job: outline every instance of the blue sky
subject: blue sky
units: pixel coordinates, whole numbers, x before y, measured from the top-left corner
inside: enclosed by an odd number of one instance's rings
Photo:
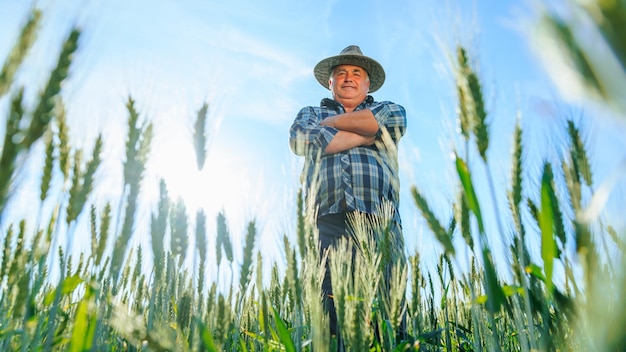
[[[507,185],[512,132],[519,113],[525,130],[527,158],[536,161],[529,171],[537,180],[541,162],[538,155],[553,157],[559,153],[549,147],[561,139],[552,132],[559,127],[565,112],[581,113],[564,102],[528,45],[529,27],[536,15],[529,2],[523,1],[324,1],[81,1],[40,0],[35,4],[44,10],[41,38],[20,75],[20,82],[41,82],[56,57],[61,39],[75,23],[83,29],[81,45],[64,92],[74,142],[89,149],[97,133],[105,134],[107,163],[101,169],[96,201],[114,198],[119,187],[126,119],[125,102],[129,95],[135,99],[142,115],[155,123],[156,132],[145,198],[155,197],[157,177],[164,177],[172,195],[184,197],[192,214],[202,206],[213,221],[218,210],[225,209],[233,235],[243,236],[246,222],[256,217],[261,230],[258,247],[271,252],[282,245],[282,235],[293,235],[295,200],[302,161],[288,150],[288,129],[300,107],[317,104],[330,93],[313,79],[313,65],[353,43],[382,64],[388,76],[383,87],[373,95],[378,100],[390,100],[405,106],[410,126],[400,146],[403,219],[408,248],[426,253],[440,250],[408,194],[410,186],[417,184],[446,223],[455,190],[449,188],[455,181],[451,152],[459,141],[456,135],[455,92],[447,58],[457,41],[465,45],[476,62],[483,85],[492,133],[490,159],[496,185],[501,192]],[[589,133],[599,184],[623,157],[623,126],[609,120],[581,118]],[[5,58],[32,4],[19,0],[1,0],[0,5],[0,57]],[[209,104],[210,151],[204,171],[197,172],[190,136],[196,113],[205,101]],[[136,243],[148,243],[146,238],[135,238]],[[5,110],[6,98],[0,105]]]

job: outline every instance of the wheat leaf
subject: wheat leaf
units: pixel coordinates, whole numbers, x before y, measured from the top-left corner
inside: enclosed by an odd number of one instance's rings
[[[196,317],[196,322],[200,330],[200,342],[203,349],[208,352],[218,352],[219,350],[216,345],[214,341],[213,337],[211,333],[207,327],[204,322],[197,318]]]
[[[74,318],[74,325],[70,340],[69,352],[73,352],[86,351],[91,350],[97,324],[97,315],[92,311],[94,303],[95,294],[92,288],[89,285],[86,290],[85,294],[79,303]]]
[[[85,281],[77,275],[73,275],[65,278],[60,284],[61,285],[59,294],[66,295],[72,293],[80,284]],[[44,306],[48,306],[53,303],[57,290],[58,289],[53,289],[44,297],[43,302]]]
[[[502,288],[498,282],[497,274],[490,250],[485,247],[482,252],[483,258],[483,264],[485,268],[485,288],[488,296],[487,305],[488,309],[491,314],[495,314],[499,311],[501,306],[505,299]]]
[[[286,352],[295,352],[296,350],[295,345],[292,339],[288,329],[285,323],[275,310],[272,308],[278,336]]]
[[[411,191],[415,202],[418,207],[426,219],[429,226],[435,235],[435,236],[443,246],[447,254],[455,255],[455,250],[451,240],[451,237],[438,220],[435,215],[431,210],[426,200],[417,189],[416,187],[412,187]]]
[[[549,163],[545,163],[543,172],[541,188],[541,208],[539,216],[539,220],[542,238],[541,243],[541,254],[544,264],[544,269],[546,281],[546,290],[551,294],[553,287],[552,279],[554,262],[557,252],[556,243],[554,237],[554,221],[553,206],[552,202],[554,198],[552,186],[553,179],[551,167]]]

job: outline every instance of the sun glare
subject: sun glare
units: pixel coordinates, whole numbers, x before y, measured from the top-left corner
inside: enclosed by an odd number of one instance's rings
[[[236,164],[236,155],[229,155],[218,151],[209,153],[203,170],[198,170],[195,153],[190,143],[172,143],[168,145],[163,145],[153,157],[153,169],[156,176],[163,179],[167,185],[168,193],[172,199],[181,198],[192,215],[196,209],[202,208],[208,216],[212,216],[222,210],[229,210],[234,211],[241,207],[241,203],[245,197],[245,179],[244,170]]]

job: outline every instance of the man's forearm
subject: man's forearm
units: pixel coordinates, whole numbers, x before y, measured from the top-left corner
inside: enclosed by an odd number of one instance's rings
[[[337,133],[328,145],[324,151],[328,154],[332,154],[345,151],[355,147],[361,146],[370,145],[374,143],[375,137],[363,136],[359,134],[351,132],[339,130]]]
[[[375,136],[379,129],[378,124],[372,112],[368,109],[353,111],[342,114],[331,116],[321,122],[321,126],[330,126],[342,131],[352,132],[362,136],[371,137]]]

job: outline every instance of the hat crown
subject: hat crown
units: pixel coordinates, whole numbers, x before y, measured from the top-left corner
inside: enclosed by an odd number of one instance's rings
[[[355,45],[351,45],[347,47],[340,52],[340,55],[360,55],[362,56],[363,54],[359,46]]]

